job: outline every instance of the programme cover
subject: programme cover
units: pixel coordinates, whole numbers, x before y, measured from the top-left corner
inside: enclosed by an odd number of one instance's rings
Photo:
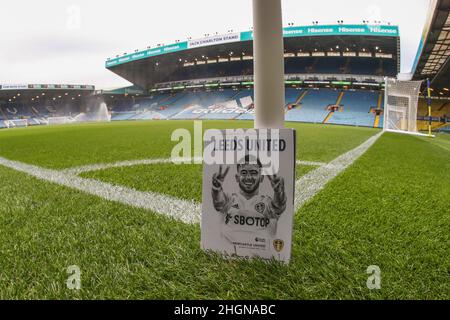
[[[202,249],[212,250],[223,254],[228,257],[252,258],[257,257],[267,260],[273,259],[288,263],[291,256],[294,205],[296,157],[296,132],[292,128],[273,131],[252,130],[250,134],[242,132],[230,136],[229,131],[214,131],[205,133],[205,146],[203,184],[202,228]],[[212,149],[217,163],[211,163],[210,156]],[[223,157],[218,156],[222,152]]]

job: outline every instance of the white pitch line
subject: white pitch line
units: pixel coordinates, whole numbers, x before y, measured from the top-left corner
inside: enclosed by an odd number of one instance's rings
[[[47,169],[15,161],[13,161],[0,157],[0,165],[22,172],[42,180],[54,183],[74,189],[109,200],[148,210],[171,217],[184,222],[192,224],[200,222],[201,205],[192,201],[181,200],[176,198],[155,193],[149,192],[142,192],[121,186],[117,186],[91,179],[82,178],[66,172]]]
[[[80,175],[78,174],[84,173],[103,170],[115,168],[128,167],[143,165],[167,164],[174,163],[196,163],[204,161],[198,157],[193,159],[174,159],[176,160],[168,159],[151,159],[131,160],[123,161],[112,163],[99,164],[95,164],[77,167],[65,169],[66,170],[61,171],[68,174]],[[322,162],[304,161],[297,161],[297,165],[314,166],[318,167],[328,165]]]
[[[77,167],[67,169],[63,170],[64,173],[77,175],[83,173],[104,170],[113,168],[128,167],[143,165],[148,165],[163,164],[172,163],[171,159],[143,159],[141,160],[135,160],[123,161],[114,163],[96,164]]]
[[[306,161],[302,161],[300,160],[295,163],[298,165],[310,166],[321,167],[327,165],[327,163],[320,162]]]
[[[340,156],[328,164],[320,167],[297,180],[296,185],[295,206],[297,212],[305,203],[311,199],[329,183],[333,179],[345,170],[364,154],[369,148],[375,144],[378,139],[382,136],[383,132],[382,132],[370,138],[365,142],[356,148]]]
[[[82,178],[76,175],[80,173],[118,167],[152,164],[171,163],[170,159],[150,159],[120,162],[116,163],[91,165],[59,171],[47,169],[0,157],[0,165],[24,173],[42,180],[74,189],[103,198],[103,199],[153,211],[159,214],[165,215],[189,224],[199,223],[201,215],[201,204],[191,201],[181,200],[173,197],[151,192],[144,192],[91,179]],[[330,181],[351,165],[375,143],[383,133],[380,133],[368,140],[358,147],[327,164],[316,162],[300,161],[296,163],[313,166],[319,166],[319,168],[300,178],[296,183],[296,211],[300,208],[304,203],[314,197]]]

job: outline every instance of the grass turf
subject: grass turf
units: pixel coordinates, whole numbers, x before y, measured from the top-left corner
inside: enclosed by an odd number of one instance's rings
[[[414,137],[386,134],[371,150],[298,212],[295,218],[293,260],[289,266],[252,261],[225,261],[216,256],[203,253],[199,248],[200,230],[198,225],[187,225],[150,212],[129,207],[35,179],[1,166],[0,203],[0,298],[78,299],[83,298],[193,299],[197,298],[224,299],[316,299],[323,298],[346,299],[445,299],[449,298],[448,182],[450,178],[450,152],[430,142]],[[0,156],[55,168],[99,162],[109,162],[147,157],[166,157],[171,147],[167,134],[176,124],[160,122],[154,130],[146,123],[45,128],[43,134],[37,129],[0,131]],[[299,138],[300,154],[303,160],[328,161],[362,142],[375,131],[368,129],[299,125],[298,129],[304,139]],[[165,189],[160,181],[165,172],[170,178],[182,174],[189,178],[189,186],[198,184],[199,167],[193,166],[177,172],[170,166],[159,171],[162,176],[155,175],[144,167],[127,168],[122,183],[140,184],[133,178],[141,168],[146,181],[140,188],[148,188],[147,183],[156,185],[156,190],[194,199],[200,195],[189,188],[177,190]],[[66,267],[77,264],[82,269],[82,290],[75,292],[65,288]],[[371,291],[366,288],[367,275],[365,271],[369,265],[380,265],[382,272],[382,291]],[[116,179],[117,173],[104,170],[104,179]],[[126,144],[134,135],[146,147],[132,143]],[[107,138],[115,129],[127,137],[119,135]],[[230,124],[217,122],[210,124],[216,127]],[[60,140],[71,141],[70,149]],[[162,148],[153,153],[153,144]],[[162,135],[148,137],[149,132]],[[99,154],[91,154],[97,148]],[[28,154],[40,150],[39,154]],[[116,149],[114,141],[119,140]]]
[[[173,131],[180,128],[185,128],[193,132],[193,121],[162,121],[146,122],[120,122],[105,124],[93,124],[46,127],[35,127],[0,131],[0,155],[7,158],[54,169],[59,169],[98,163],[108,163],[126,160],[153,158],[170,158],[172,149],[177,143],[170,140]],[[320,161],[330,161],[344,152],[352,149],[379,131],[368,128],[357,128],[337,126],[319,126],[308,124],[289,123],[288,126],[298,130],[298,158],[303,160]],[[254,122],[244,121],[207,121],[203,123],[203,129],[214,128],[218,129],[235,128],[250,128]]]
[[[129,167],[115,168],[84,173],[79,176],[95,179],[115,185],[125,186],[140,191],[149,191],[169,195],[180,199],[201,201],[202,197],[202,177],[203,167],[200,165],[185,165],[181,166],[172,164],[160,164],[156,165],[144,165]],[[302,176],[316,168],[312,166],[298,165],[296,174],[297,178]]]

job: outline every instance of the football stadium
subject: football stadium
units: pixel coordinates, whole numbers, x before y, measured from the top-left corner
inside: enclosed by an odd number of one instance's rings
[[[179,165],[171,160],[173,149],[179,142],[172,133],[181,128],[195,136],[209,129],[253,128],[256,119],[254,30],[230,31],[147,48],[105,58],[105,67],[112,77],[122,77],[133,86],[109,89],[98,88],[92,84],[0,84],[0,299],[122,299],[303,300],[332,299],[449,300],[450,143],[450,0],[432,0],[414,64],[410,74],[401,74],[401,28],[395,24],[369,21],[353,25],[338,21],[334,24],[289,25],[284,27],[284,112],[286,127],[297,130],[294,218],[292,241],[292,257],[289,264],[259,259],[225,259],[219,254],[203,251],[201,247],[202,184],[203,164],[193,161]],[[374,289],[367,284],[372,269],[381,271],[381,286]],[[78,290],[71,290],[68,281],[74,269],[82,275]],[[403,98],[408,97],[407,107],[402,109]]]

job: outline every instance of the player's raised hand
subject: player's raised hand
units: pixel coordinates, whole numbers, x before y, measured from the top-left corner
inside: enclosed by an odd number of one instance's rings
[[[270,181],[273,189],[276,193],[280,193],[284,192],[284,178],[277,176],[279,175],[274,175],[272,176],[268,176],[268,178]]]
[[[229,172],[230,168],[231,167],[226,167],[225,171],[224,172],[223,167],[221,164],[219,171],[219,173],[214,174],[213,177],[213,186],[216,188],[222,188],[223,183],[225,180],[225,179]]]

